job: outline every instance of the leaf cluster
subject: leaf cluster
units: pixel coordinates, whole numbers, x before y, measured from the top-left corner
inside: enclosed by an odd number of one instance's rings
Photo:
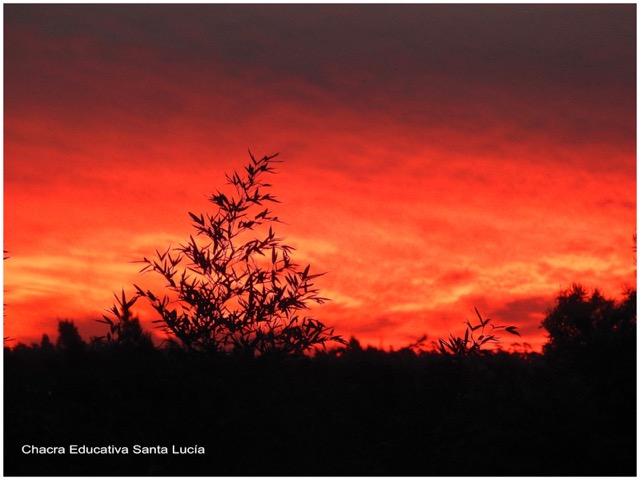
[[[105,341],[109,344],[126,345],[144,347],[152,347],[153,344],[148,333],[144,333],[141,327],[138,317],[132,313],[132,307],[140,297],[137,293],[130,299],[127,298],[123,288],[120,296],[113,293],[116,301],[107,311],[110,315],[103,315],[103,319],[96,319],[97,322],[105,324],[109,326],[109,330],[104,337],[95,337],[92,341],[97,342]]]
[[[499,343],[500,339],[497,335],[500,332],[506,332],[515,335],[520,336],[516,326],[508,326],[494,325],[490,318],[483,319],[476,307],[474,309],[478,318],[478,323],[473,326],[469,320],[465,320],[466,329],[463,337],[461,337],[450,334],[448,340],[439,339],[438,349],[440,353],[447,355],[453,355],[461,357],[465,357],[475,355],[485,355],[491,351],[484,348],[491,344]]]

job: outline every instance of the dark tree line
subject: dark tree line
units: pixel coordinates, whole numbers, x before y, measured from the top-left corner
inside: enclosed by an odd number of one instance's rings
[[[589,292],[583,285],[575,284],[557,294],[555,306],[547,312],[541,326],[547,331],[548,340],[543,349],[542,356],[556,363],[589,364],[606,363],[622,359],[627,363],[635,362],[636,348],[636,327],[637,313],[635,289],[627,289],[620,300],[608,298],[598,289]],[[82,339],[73,320],[60,320],[58,324],[58,337],[54,345],[45,333],[40,344],[32,343],[31,349],[80,353],[90,350],[111,349],[136,349],[142,351],[183,348],[179,343],[171,342],[167,345],[154,346],[150,333],[143,330],[137,317],[130,311],[134,301],[127,300],[123,292],[121,297],[116,296],[116,302],[100,322],[107,324],[109,328],[105,335],[91,338],[88,344]],[[490,319],[485,319],[477,312],[479,320],[474,324],[469,323],[463,336],[451,336],[448,340],[440,339],[437,348],[425,348],[426,336],[414,345],[401,349],[404,354],[417,355],[423,353],[462,357],[481,355],[489,355],[494,351],[483,347],[499,344],[498,332],[518,333],[511,327],[492,326]],[[352,354],[364,351],[357,339],[353,338],[348,342],[342,342],[324,351],[326,355]],[[24,350],[30,347],[20,343],[12,349]],[[377,350],[369,346],[369,352]],[[485,329],[491,333],[483,333]]]
[[[232,353],[211,355],[175,344],[150,347],[136,328],[133,343],[117,335],[84,343],[72,321],[60,321],[59,337],[54,343],[45,337],[40,345],[5,350],[5,475],[137,475],[270,476],[274,475],[511,476],[635,476],[636,470],[635,293],[618,302],[572,288],[560,295],[544,321],[554,334],[541,355],[477,350],[453,353],[407,347],[393,352],[362,346],[357,340],[319,352],[316,356],[260,356],[252,358]],[[72,456],[49,455],[36,458],[20,453],[22,444],[52,445],[88,442],[98,445],[170,445],[176,443],[205,445],[206,456]]]

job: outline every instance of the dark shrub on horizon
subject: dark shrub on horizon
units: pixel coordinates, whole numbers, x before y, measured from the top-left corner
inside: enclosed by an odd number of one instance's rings
[[[560,291],[556,298],[556,306],[548,312],[541,325],[550,333],[548,343],[543,346],[543,354],[551,360],[571,364],[587,366],[604,365],[613,362],[620,363],[620,367],[632,371],[635,365],[636,345],[636,289],[630,289],[625,292],[622,300],[618,301],[605,297],[597,288],[589,293],[582,285],[574,284],[570,288]]]
[[[82,339],[73,321],[68,319],[66,320],[60,320],[58,324],[58,329],[59,335],[55,346],[60,350],[72,354],[79,354],[85,351],[86,345]]]

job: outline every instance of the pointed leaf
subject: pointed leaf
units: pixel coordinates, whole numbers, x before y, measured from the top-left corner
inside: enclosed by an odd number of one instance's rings
[[[520,334],[517,330],[517,327],[515,326],[508,326],[510,327],[506,327],[505,330],[510,333],[515,335],[520,336]]]

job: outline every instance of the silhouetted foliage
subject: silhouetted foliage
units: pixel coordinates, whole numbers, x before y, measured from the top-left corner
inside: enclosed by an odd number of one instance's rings
[[[54,347],[47,334],[43,334],[41,339],[40,348],[44,351],[53,351]]]
[[[428,352],[430,350],[427,346],[427,342],[428,336],[425,333],[414,341],[401,349],[400,351],[409,352],[413,354],[419,354]]]
[[[120,297],[114,294],[116,301],[108,311],[110,316],[103,315],[103,319],[97,319],[98,322],[109,325],[109,330],[105,337],[96,337],[93,342],[97,345],[103,340],[108,344],[122,346],[149,349],[154,347],[149,334],[143,331],[138,317],[133,315],[131,308],[139,298],[139,294],[128,300],[123,289]]]
[[[58,339],[56,342],[57,349],[65,353],[69,359],[76,361],[85,353],[87,345],[85,343],[72,320],[60,320],[58,323]]]
[[[548,312],[542,324],[549,334],[549,341],[544,347],[545,354],[557,357],[568,357],[598,353],[602,354],[622,351],[635,352],[636,332],[636,289],[629,289],[621,302],[606,298],[597,288],[590,293],[581,285],[573,284],[570,288],[559,292],[556,298],[556,306]]]
[[[66,352],[73,354],[75,354],[83,352],[86,346],[79,333],[78,330],[73,321],[69,320],[60,320],[58,324],[58,331],[59,335],[56,344],[57,348]]]
[[[197,234],[179,247],[156,253],[156,258],[143,258],[144,270],[160,274],[166,281],[167,294],[159,294],[136,286],[138,295],[146,298],[162,318],[158,321],[170,334],[175,335],[188,349],[209,352],[234,352],[252,356],[258,354],[300,354],[333,341],[342,342],[341,338],[321,322],[304,314],[310,303],[323,303],[326,299],[321,297],[312,282],[320,274],[311,274],[309,265],[301,269],[291,258],[292,247],[284,244],[274,233],[272,224],[279,222],[267,205],[279,201],[267,191],[271,185],[263,181],[264,175],[273,173],[274,155],[257,160],[252,156],[242,175],[235,172],[225,178],[234,191],[230,196],[218,191],[209,198],[218,210],[214,214],[189,214]]]
[[[459,357],[464,357],[472,355],[485,355],[491,351],[483,347],[490,344],[496,345],[501,339],[496,335],[500,332],[505,332],[519,336],[516,326],[501,326],[492,324],[490,318],[483,319],[479,312],[476,308],[475,311],[479,321],[476,325],[472,325],[469,321],[465,319],[466,329],[463,337],[457,337],[451,334],[448,340],[439,339],[439,352],[445,355],[453,355]]]

